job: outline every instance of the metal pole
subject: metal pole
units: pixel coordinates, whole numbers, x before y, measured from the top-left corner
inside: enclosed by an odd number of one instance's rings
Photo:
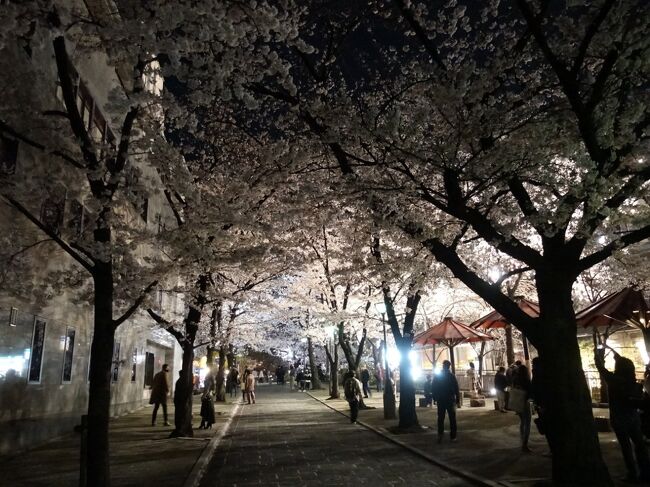
[[[388,368],[387,361],[387,343],[386,330],[385,315],[386,314],[382,313],[383,336],[384,346],[384,375],[385,383],[387,380],[387,376],[388,378],[387,372]]]

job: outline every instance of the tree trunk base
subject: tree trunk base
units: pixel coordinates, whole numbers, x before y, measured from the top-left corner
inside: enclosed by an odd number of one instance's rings
[[[185,432],[179,431],[175,429],[170,433],[169,438],[176,438],[193,437],[193,431]]]
[[[427,427],[423,426],[418,423],[407,427],[394,426],[386,429],[391,433],[397,435],[402,434],[425,433],[431,431],[431,429]]]

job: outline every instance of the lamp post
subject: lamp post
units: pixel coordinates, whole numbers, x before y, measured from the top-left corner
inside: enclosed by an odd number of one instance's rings
[[[383,302],[375,304],[375,307],[382,317],[383,334],[384,348],[383,352],[384,358],[384,379],[383,402],[384,419],[395,419],[396,417],[395,397],[392,386],[388,367],[387,354],[387,340],[385,315],[386,311],[385,304]]]

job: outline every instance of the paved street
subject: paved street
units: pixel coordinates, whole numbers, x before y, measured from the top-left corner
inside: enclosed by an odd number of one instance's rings
[[[289,393],[288,388],[273,386],[260,386],[256,405],[243,406],[240,415],[234,419],[231,429],[218,447],[201,486],[221,486],[244,487],[262,485],[271,487],[372,485],[377,486],[468,486],[469,482],[457,478],[358,425],[351,425],[348,419],[324,406],[306,394],[298,392]]]

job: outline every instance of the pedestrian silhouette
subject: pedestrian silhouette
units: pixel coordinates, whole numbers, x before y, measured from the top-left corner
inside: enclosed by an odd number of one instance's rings
[[[433,398],[437,404],[437,413],[438,443],[442,442],[444,435],[444,430],[445,416],[449,416],[450,434],[451,441],[455,441],[457,436],[456,407],[460,400],[460,395],[458,383],[456,377],[450,372],[451,362],[445,359],[441,373],[437,375],[433,382],[432,388],[433,392]]]
[[[149,403],[154,405],[151,421],[151,425],[155,427],[157,413],[160,406],[162,406],[165,426],[169,426],[167,404],[167,399],[169,395],[170,389],[168,374],[169,370],[168,364],[164,364],[161,370],[155,376],[154,375]]]

